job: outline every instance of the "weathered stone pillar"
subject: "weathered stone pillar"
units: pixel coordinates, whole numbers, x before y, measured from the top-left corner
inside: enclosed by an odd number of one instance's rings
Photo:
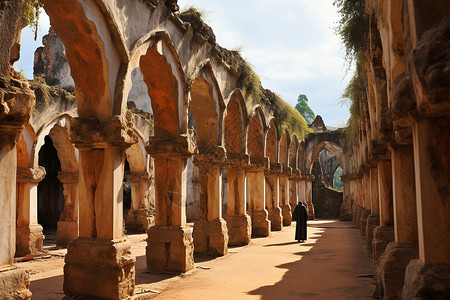
[[[305,178],[305,200],[307,204],[308,208],[308,215],[310,220],[314,220],[315,219],[315,215],[314,206],[312,202],[312,183],[314,180],[315,179],[313,175],[306,175]]]
[[[291,224],[292,220],[291,208],[289,204],[289,179],[288,170],[283,170],[279,177],[279,195],[280,207],[282,211],[283,222],[283,226],[288,226]]]
[[[251,218],[252,222],[252,236],[269,236],[270,234],[271,223],[268,219],[268,212],[265,208],[265,180],[264,171],[267,167],[269,161],[265,159],[263,164],[259,163],[252,163],[251,167],[247,170],[247,186],[249,190],[249,214]]]
[[[45,170],[42,166],[34,169],[28,168],[19,168],[17,172],[17,215],[16,242],[16,257],[26,256],[28,254],[41,254],[43,250],[43,242],[44,238],[42,226],[38,224],[38,214],[37,187],[39,182],[45,178]]]
[[[226,167],[227,175],[227,215],[225,218],[228,231],[229,241],[229,245],[246,245],[250,242],[252,229],[250,216],[246,212],[246,184],[245,169],[248,165],[248,155],[245,159],[228,159],[227,169]]]
[[[152,179],[149,172],[143,172],[139,173],[129,173],[127,176],[131,183],[131,207],[128,213],[125,224],[127,231],[132,232],[146,232],[154,223],[154,218],[153,213],[151,209],[151,205],[149,201],[149,192],[151,184]]]
[[[194,240],[194,252],[199,253],[206,253],[212,255],[218,255],[222,256],[227,254],[228,248],[228,231],[225,220],[222,217],[222,201],[221,197],[222,185],[221,167],[224,165],[224,150],[217,154],[199,154],[194,157],[194,162],[199,169],[200,191],[200,211],[199,218],[195,219],[193,236]]]
[[[289,177],[289,203],[293,213],[293,211],[298,203],[299,199],[298,194],[298,179],[300,175],[298,170],[293,170]]]
[[[395,242],[390,243],[380,258],[379,274],[382,285],[382,291],[387,299],[401,297],[401,293],[404,281],[405,271],[407,265],[411,259],[417,258],[418,254],[417,247],[417,219],[416,204],[413,149],[411,145],[396,145],[391,149],[392,165],[393,195]]]
[[[63,185],[64,204],[64,208],[61,213],[60,218],[57,224],[56,240],[57,246],[63,247],[67,247],[70,242],[78,236],[78,225],[79,203],[79,176],[78,172],[74,173],[60,173],[58,174],[58,178]]]
[[[365,167],[363,167],[363,173],[361,183],[362,206],[361,210],[360,223],[360,229],[361,237],[366,238],[366,232],[367,218],[369,217],[370,213],[371,202],[370,199],[370,181],[369,170]]]
[[[450,217],[449,193],[450,167],[448,155],[448,150],[450,146],[450,120],[448,116],[416,120],[413,129],[414,161],[417,202],[417,212],[419,228],[418,233],[419,260],[411,260],[406,270],[403,294],[403,299],[410,299],[424,295],[429,295],[430,299],[448,298],[450,294],[450,239],[449,235],[450,229]]]
[[[369,173],[370,177],[370,186],[369,184],[370,192],[370,199],[371,205],[370,210],[370,214],[367,219],[366,230],[366,246],[369,252],[372,253],[372,249],[374,229],[380,224],[379,213],[378,185],[378,169],[379,168],[375,167],[370,169]]]
[[[280,207],[279,198],[279,176],[281,173],[282,167],[280,163],[278,164],[271,164],[270,170],[265,170],[266,184],[265,183],[266,191],[266,207],[268,211],[269,219],[271,223],[271,231],[278,231],[282,229],[283,225],[283,220],[282,211]]]
[[[134,269],[135,259],[131,254],[131,244],[125,240],[123,229],[123,200],[122,189],[125,155],[124,149],[138,138],[134,136],[123,136],[123,134],[133,132],[119,120],[115,118],[106,123],[100,123],[95,120],[89,119],[76,118],[71,120],[71,137],[79,151],[79,237],[69,243],[64,268],[64,293],[69,296],[82,295],[101,298],[114,299],[126,298],[134,293]]]
[[[191,229],[186,226],[186,215],[185,211],[186,197],[187,163],[187,158],[193,154],[194,150],[189,136],[181,135],[175,139],[166,137],[151,137],[146,151],[153,156],[155,160],[155,225],[148,230],[147,263],[147,268],[153,270],[177,272],[185,272],[193,268],[194,264],[193,255],[194,248]]]
[[[352,188],[351,184],[352,180],[352,176],[346,175],[342,175],[341,180],[343,184],[343,202],[341,206],[340,213],[340,220],[343,221],[351,221],[352,219]]]
[[[372,247],[373,251],[373,263],[377,266],[379,262],[379,259],[389,243],[394,241],[394,234],[392,210],[392,176],[391,163],[389,160],[383,161],[384,160],[378,162],[378,184],[379,206],[380,227],[375,227]]]

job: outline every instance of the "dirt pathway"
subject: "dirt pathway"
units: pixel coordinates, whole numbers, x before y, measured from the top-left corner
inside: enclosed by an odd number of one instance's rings
[[[136,266],[136,299],[253,299],[370,299],[373,291],[373,279],[361,275],[373,274],[373,268],[358,231],[351,223],[336,221],[310,221],[308,229],[308,241],[302,244],[293,241],[295,226],[284,227],[282,231],[272,233],[270,237],[252,239],[251,245],[229,249],[229,255],[220,258],[196,257],[195,269],[183,275],[175,275],[147,272],[145,262],[145,235],[134,235],[129,237],[132,243],[133,253],[137,257]],[[53,257],[47,263],[43,260],[20,263],[21,267],[29,269],[31,273],[31,289],[34,299],[59,299],[63,298],[62,287],[63,277],[62,272],[63,258]]]

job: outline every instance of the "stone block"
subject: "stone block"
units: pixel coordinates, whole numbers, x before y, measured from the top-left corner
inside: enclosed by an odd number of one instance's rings
[[[283,225],[283,219],[282,212],[281,208],[277,207],[276,208],[272,208],[268,210],[268,217],[271,223],[271,231],[279,231],[282,229]]]
[[[28,254],[39,254],[43,252],[43,241],[45,237],[43,234],[43,227],[37,224],[36,225],[32,225],[21,227],[16,227],[16,252],[15,256],[18,257],[26,256]]]
[[[250,216],[246,215],[240,216],[229,216],[225,217],[226,223],[228,229],[229,241],[229,245],[240,246],[249,244],[251,237],[252,225]]]
[[[83,238],[77,238],[70,243],[68,247],[68,251],[65,257],[64,276],[64,283],[63,288],[66,295],[71,297],[80,296],[98,297],[104,299],[122,299],[133,295],[135,283],[135,259],[131,254],[131,244],[125,241],[115,242]]]
[[[194,225],[193,237],[194,241],[194,252],[207,254],[215,256],[222,256],[227,254],[228,250],[228,231],[225,219],[219,219],[211,221],[208,221],[202,218],[198,218],[200,219],[195,220]]]
[[[32,294],[29,288],[30,283],[29,279],[29,275],[27,271],[18,268],[14,266],[9,266],[5,267],[0,267],[0,299],[10,299],[19,300],[31,299]]]
[[[368,216],[366,224],[366,247],[369,253],[372,253],[372,246],[373,242],[374,230],[380,223],[378,214],[372,214]]]
[[[389,227],[385,226],[379,226],[374,229],[374,234],[372,244],[373,263],[376,267],[379,263],[379,259],[386,249],[387,245],[395,240],[394,228],[390,226]]]
[[[282,211],[283,225],[284,226],[290,226],[292,222],[292,215],[290,210],[290,206],[286,205],[284,205],[280,207]]]
[[[378,270],[379,285],[381,296],[385,299],[399,299],[401,296],[404,280],[406,267],[412,258],[413,259],[418,258],[418,250],[416,244],[400,244],[392,241],[387,247],[380,259]]]
[[[415,259],[410,261],[406,269],[403,289],[402,294],[402,299],[450,299],[450,265],[446,264],[426,265],[419,259]]]
[[[57,223],[56,242],[57,246],[65,248],[72,240],[78,237],[78,222],[76,221],[68,222],[64,221],[60,221]]]
[[[269,236],[270,234],[271,223],[268,219],[268,214],[267,210],[263,209],[265,210],[249,210],[249,212],[252,222],[252,236],[262,237]]]
[[[146,251],[147,257],[147,268],[151,270],[175,272],[180,273],[190,271],[194,266],[193,252],[194,248],[191,229],[186,227],[161,227],[153,226],[148,231],[148,235]]]

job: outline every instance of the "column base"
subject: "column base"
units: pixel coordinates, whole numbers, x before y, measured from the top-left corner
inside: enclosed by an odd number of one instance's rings
[[[394,228],[390,226],[379,226],[374,229],[374,234],[372,244],[373,264],[378,267],[380,257],[384,252],[386,249],[387,245],[395,240]]]
[[[38,224],[34,225],[31,225],[23,227],[16,227],[16,251],[15,256],[18,257],[26,256],[28,254],[39,254],[43,252],[43,241],[45,237],[43,234],[43,227]]]
[[[186,272],[193,269],[194,265],[193,248],[194,248],[191,229],[187,227],[161,227],[153,226],[147,231],[148,235],[146,251],[147,261],[147,268],[151,270],[175,272],[180,273]]]
[[[137,210],[129,210],[125,223],[125,227],[128,233],[145,233],[150,227],[154,225],[154,216],[149,209],[144,208],[140,208]]]
[[[56,242],[57,246],[65,248],[72,240],[78,237],[78,222],[76,221],[60,221],[57,223]]]
[[[271,222],[268,219],[268,214],[267,210],[263,209],[265,210],[249,210],[249,214],[251,218],[252,226],[252,236],[259,237],[265,237],[270,235]]]
[[[345,202],[341,205],[340,214],[340,220],[343,221],[352,221],[352,207],[350,202]]]
[[[193,234],[192,234],[194,242],[194,253],[201,253],[208,254],[214,256],[223,256],[227,254],[228,250],[228,232],[227,225],[225,220],[221,218],[213,221],[208,221],[202,218],[200,218],[195,220]]]
[[[372,253],[372,246],[373,242],[374,230],[380,223],[378,214],[371,214],[367,217],[366,230],[366,247],[369,253]]]
[[[283,220],[282,211],[280,207],[275,207],[277,208],[272,208],[269,210],[268,211],[268,217],[271,223],[271,231],[279,231],[282,229],[283,225]]]
[[[129,297],[134,294],[135,278],[135,259],[131,254],[131,243],[124,241],[116,242],[82,238],[77,238],[70,243],[68,247],[68,251],[65,257],[64,276],[64,282],[63,289],[65,294],[70,297],[77,296],[85,296],[102,298],[107,299],[120,299]]]
[[[426,265],[418,259],[415,259],[410,261],[406,269],[404,284],[402,295],[403,299],[450,299],[450,265],[446,264]]]
[[[381,299],[401,299],[401,295],[405,276],[405,270],[410,260],[418,257],[418,253],[417,244],[410,244],[393,242],[389,243],[383,255],[381,256],[378,271],[378,280]]]
[[[360,225],[359,223],[360,229],[360,233],[362,238],[366,238],[366,232],[367,218],[369,217],[370,213],[370,211],[364,208],[361,209],[360,221]]]
[[[282,213],[283,226],[290,226],[292,222],[292,218],[291,209],[289,205],[282,205],[284,206],[280,206]]]
[[[20,300],[31,299],[32,294],[29,288],[30,283],[29,279],[29,275],[27,271],[20,269],[15,266],[8,266],[4,267],[0,267],[0,299],[16,299]]]
[[[249,244],[251,239],[252,225],[250,216],[246,215],[239,216],[226,216],[225,218],[228,231],[229,240],[227,244],[235,246],[240,246]]]

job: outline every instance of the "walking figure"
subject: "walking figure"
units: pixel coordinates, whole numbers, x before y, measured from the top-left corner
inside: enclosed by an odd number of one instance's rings
[[[292,216],[292,220],[296,221],[296,229],[295,238],[298,242],[302,243],[306,241],[307,237],[307,227],[308,213],[307,209],[305,205],[302,201],[299,201],[293,212]]]

